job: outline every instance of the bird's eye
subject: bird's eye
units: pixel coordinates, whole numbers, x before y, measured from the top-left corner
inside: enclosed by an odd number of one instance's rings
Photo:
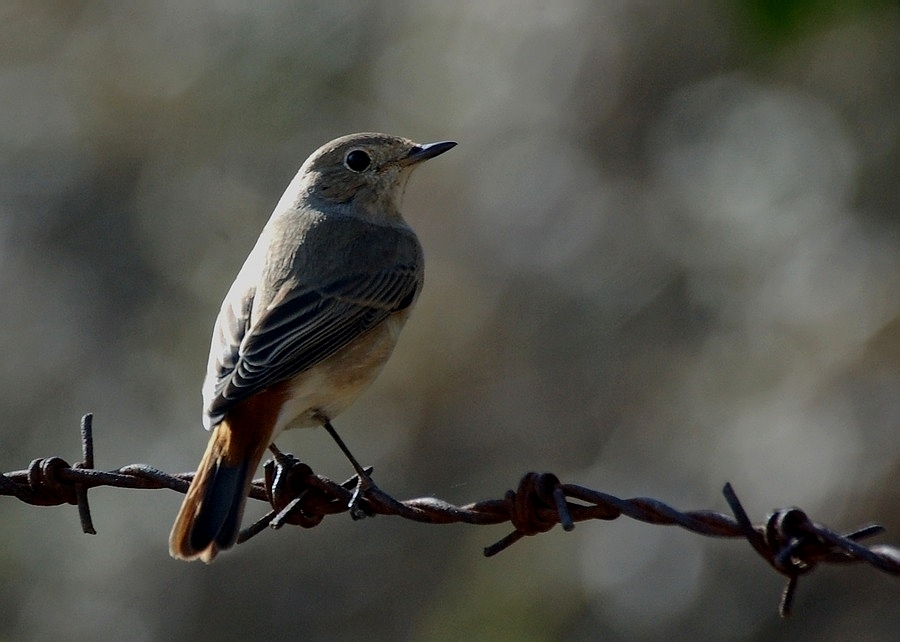
[[[365,152],[361,150],[353,150],[347,154],[345,161],[345,165],[351,170],[355,172],[361,172],[368,168],[371,162],[369,155]]]

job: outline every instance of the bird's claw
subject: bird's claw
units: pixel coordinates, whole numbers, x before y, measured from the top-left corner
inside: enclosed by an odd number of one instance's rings
[[[369,517],[374,517],[375,513],[369,508],[365,499],[365,493],[377,487],[376,486],[369,475],[371,468],[360,472],[349,481],[354,484],[354,490],[348,503],[348,507],[350,515],[353,520],[360,520]]]

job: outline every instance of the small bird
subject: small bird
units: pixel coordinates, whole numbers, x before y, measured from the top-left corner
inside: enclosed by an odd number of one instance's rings
[[[350,405],[377,376],[390,355],[423,286],[424,268],[422,249],[416,235],[401,216],[400,205],[409,176],[417,165],[456,146],[450,141],[420,145],[404,138],[375,133],[356,133],[323,145],[306,160],[284,193],[225,298],[214,327],[203,390],[203,424],[212,434],[169,537],[170,554],[177,559],[212,561],[219,551],[230,548],[236,541],[252,478],[267,448],[284,429],[324,426],[351,460],[361,483],[365,475],[330,424],[331,420]]]

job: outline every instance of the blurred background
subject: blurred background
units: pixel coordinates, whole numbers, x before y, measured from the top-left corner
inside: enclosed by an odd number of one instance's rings
[[[895,0],[418,1],[5,1],[0,14],[0,471],[20,470],[38,456],[79,460],[78,418],[94,412],[97,468],[144,462],[170,472],[192,471],[205,447],[199,396],[211,330],[221,300],[283,190],[303,160],[322,143],[349,132],[375,130],[427,141],[457,139],[460,147],[416,171],[403,209],[427,251],[427,286],[386,371],[336,426],[382,488],[400,498],[432,495],[457,503],[502,496],[528,470],[551,470],[565,480],[622,496],[653,496],[682,509],[728,509],[719,491],[730,480],[756,521],[773,508],[796,505],[835,529],[849,530],[875,520],[890,529],[879,541],[900,544],[900,13]],[[74,507],[42,509],[0,500],[0,640],[322,639],[495,640],[694,639],[889,640],[900,630],[900,583],[868,567],[823,568],[801,584],[792,620],[776,617],[782,580],[743,544],[630,521],[584,523],[522,541],[494,559],[483,559],[482,547],[506,535],[509,527],[429,526],[381,517],[356,523],[341,515],[309,530],[266,532],[206,566],[170,560],[166,538],[182,497],[174,492],[102,488],[90,493],[98,536],[82,536]],[[344,480],[351,470],[323,430],[286,433],[277,442],[329,477]],[[246,520],[263,515],[266,506],[252,502]]]

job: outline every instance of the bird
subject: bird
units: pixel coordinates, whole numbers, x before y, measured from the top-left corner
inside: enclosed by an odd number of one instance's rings
[[[212,433],[169,536],[169,552],[175,559],[209,562],[236,542],[253,475],[274,439],[285,429],[324,426],[353,463],[361,484],[365,475],[330,423],[372,383],[388,359],[424,284],[424,259],[419,239],[401,215],[400,207],[409,176],[418,165],[455,147],[453,140],[420,145],[406,138],[377,133],[357,133],[331,140],[308,157],[286,189],[224,299],[214,326],[203,389],[203,426]]]

